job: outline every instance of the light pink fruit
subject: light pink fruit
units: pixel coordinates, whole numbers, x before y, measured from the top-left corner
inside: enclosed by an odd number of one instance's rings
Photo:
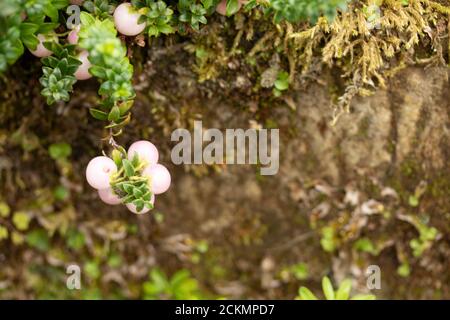
[[[99,156],[92,159],[89,163],[86,169],[86,178],[88,183],[94,188],[99,190],[106,189],[110,187],[110,178],[111,174],[117,173],[117,167],[113,160],[107,157],[103,156]]]
[[[136,152],[139,157],[139,159],[146,161],[148,166],[151,166],[157,164],[159,158],[159,154],[157,149],[155,145],[148,141],[142,140],[135,142],[129,147],[128,152],[128,160],[132,160]]]
[[[37,46],[35,50],[30,50],[31,53],[37,57],[42,58],[42,57],[46,57],[52,55],[53,52],[44,47],[43,42],[52,41],[57,41],[57,38],[55,37],[47,37],[41,34],[38,34],[37,36],[39,40],[39,44]]]
[[[165,192],[169,189],[171,182],[171,177],[169,172],[167,168],[159,163],[155,165],[146,167],[143,172],[143,176],[149,176],[150,180],[151,191],[156,195],[161,194]]]
[[[135,205],[131,203],[127,204],[126,203],[126,207],[132,212],[136,214],[143,214],[149,212],[150,210],[149,208],[145,207],[139,212],[137,210]],[[150,201],[153,206],[155,201],[155,197],[153,194]]]
[[[116,28],[120,33],[129,36],[133,36],[137,35],[143,31],[146,27],[146,23],[137,24],[140,16],[141,16],[131,5],[130,3],[123,3],[117,7],[114,13],[114,20]]]
[[[75,45],[78,43],[79,38],[78,34],[80,29],[80,26],[75,26],[75,27],[68,35],[67,40],[70,44]]]
[[[117,205],[121,203],[121,199],[114,193],[113,192],[111,188],[106,189],[98,190],[98,193],[101,200],[107,204],[112,205]]]
[[[91,67],[91,63],[88,59],[88,55],[89,55],[87,51],[83,51],[77,57],[82,63],[78,68],[74,75],[77,80],[86,80],[92,77],[92,76],[89,72],[89,68]]]

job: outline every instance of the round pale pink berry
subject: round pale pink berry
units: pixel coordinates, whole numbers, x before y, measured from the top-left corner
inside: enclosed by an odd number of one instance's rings
[[[157,149],[155,145],[148,141],[142,140],[135,142],[129,147],[128,152],[128,160],[132,160],[134,157],[136,153],[141,161],[146,161],[147,165],[150,166],[157,164],[159,158],[159,154]]]
[[[143,214],[149,212],[150,210],[149,208],[145,207],[140,211],[138,213],[136,206],[134,204],[130,203],[125,205],[127,206],[126,207],[132,212],[136,214]],[[155,197],[153,194],[150,201],[150,202],[153,206],[155,201]]]
[[[121,203],[121,199],[115,194],[111,188],[106,188],[108,189],[104,189],[98,190],[98,193],[101,200],[105,203],[111,205],[117,205]]]
[[[151,191],[156,195],[161,194],[165,192],[169,189],[171,182],[171,177],[169,172],[167,168],[159,163],[155,165],[146,167],[143,172],[143,176],[149,176],[150,180]]]
[[[117,172],[117,167],[113,160],[107,157],[103,156],[99,156],[92,159],[89,163],[86,169],[86,178],[88,183],[94,188],[99,190],[106,189],[110,187],[110,176]]]
[[[78,34],[80,30],[80,26],[76,26],[68,35],[67,40],[70,44],[75,45],[78,43],[79,38]]]
[[[132,7],[130,3],[123,3],[115,9],[114,16],[114,20],[116,28],[120,33],[129,36],[133,36],[137,35],[143,31],[146,27],[146,23],[139,24],[138,21],[141,15]]]
[[[45,36],[42,34],[38,34],[37,37],[39,41],[39,43],[36,48],[35,50],[30,50],[31,53],[37,57],[42,58],[42,57],[46,57],[52,55],[53,52],[44,47],[43,43],[45,42],[52,41],[57,41],[57,38],[55,37],[51,37]]]
[[[88,58],[89,55],[87,51],[83,51],[77,57],[82,63],[78,68],[74,75],[77,80],[86,80],[92,77],[93,76],[89,73],[89,69],[91,66],[91,64]]]

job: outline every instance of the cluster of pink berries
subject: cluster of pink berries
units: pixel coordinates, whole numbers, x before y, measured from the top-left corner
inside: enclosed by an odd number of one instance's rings
[[[130,3],[122,3],[114,10],[114,21],[116,29],[122,34],[128,36],[135,36],[143,32],[146,26],[146,22],[138,23],[141,15]],[[91,65],[88,59],[88,53],[85,51],[81,51],[77,57],[82,63],[74,75],[77,80],[87,80],[93,76],[88,72]],[[43,43],[47,41],[51,42],[52,41],[58,42],[58,37],[55,35],[49,35],[45,36],[42,34],[38,34],[39,44],[35,50],[30,50],[32,54],[38,57],[46,57],[51,55],[53,52],[44,47]],[[67,38],[68,43],[75,45],[78,43],[78,33],[81,27],[77,26],[69,34]],[[227,0],[222,0],[217,6],[216,10],[219,14],[226,15],[226,6]],[[73,4],[81,5],[85,0],[69,0]],[[239,9],[248,1],[246,0],[239,0]]]
[[[91,78],[92,76],[89,72],[89,68],[91,68],[91,64],[88,59],[88,52],[84,50],[78,54],[77,59],[81,61],[82,63],[78,68],[74,75],[77,80],[86,80]],[[58,42],[58,36],[45,36],[40,34],[38,35],[39,43],[35,50],[30,50],[33,55],[40,58],[49,56],[54,53],[48,49],[44,46],[44,42]],[[78,39],[79,25],[70,32],[67,38],[68,43],[75,45],[78,43]]]
[[[133,8],[130,3],[123,3],[117,7],[114,13],[114,20],[116,28],[120,33],[129,36],[135,36],[142,32],[145,29],[146,23],[138,24],[138,22],[140,15]],[[34,50],[30,50],[33,55],[40,58],[46,57],[52,55],[53,52],[48,49],[44,46],[44,42],[58,42],[59,40],[56,35],[47,35],[39,34],[37,35],[39,42],[37,48]],[[77,57],[82,63],[78,68],[74,75],[77,80],[87,80],[93,76],[89,73],[89,68],[91,68],[91,64],[88,59],[88,52],[83,50],[79,53]],[[74,45],[78,44],[79,37],[78,34],[80,30],[80,26],[76,26],[68,35],[67,40],[68,43]],[[84,0],[71,0],[71,4],[81,5]]]
[[[155,199],[154,195],[162,194],[169,189],[171,182],[171,177],[167,168],[158,163],[159,155],[157,148],[151,142],[142,140],[133,143],[128,149],[127,156],[130,161],[137,155],[140,161],[145,161],[145,166],[141,173],[142,176],[148,178],[150,190],[152,191],[152,197],[150,201],[153,206]],[[118,205],[123,201],[114,191],[111,184],[111,178],[118,170],[117,166],[114,160],[105,156],[99,156],[92,159],[89,163],[86,170],[86,178],[89,185],[98,190],[99,197],[104,202],[111,205]],[[139,213],[134,204],[129,203],[125,206],[132,212],[142,214],[147,212],[151,209],[145,207]]]

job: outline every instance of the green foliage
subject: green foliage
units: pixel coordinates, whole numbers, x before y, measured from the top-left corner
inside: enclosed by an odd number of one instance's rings
[[[58,10],[62,9],[67,7],[69,3],[69,0],[25,0],[24,5],[25,11],[29,20],[35,22],[44,21],[45,17],[49,17],[52,22],[56,23],[59,19],[59,15]]]
[[[0,202],[0,217],[7,218],[10,214],[11,210],[7,203],[5,202]]]
[[[5,71],[8,65],[14,64],[17,60],[24,52],[24,48],[22,42],[20,38],[21,34],[20,26],[21,24],[21,20],[19,16],[15,15],[16,16],[6,17],[0,16],[0,72]]]
[[[409,276],[411,271],[410,269],[410,265],[409,264],[405,262],[406,263],[402,263],[397,269],[397,274],[402,277],[406,277],[405,278]]]
[[[149,277],[149,281],[144,282],[142,286],[143,294],[144,299],[154,300],[155,299],[164,299],[187,300],[195,300],[202,299],[202,296],[199,290],[197,280],[191,277],[188,270],[180,270],[173,275],[170,279],[159,269],[155,268],[150,271]]]
[[[48,251],[50,247],[50,240],[48,235],[46,231],[42,229],[36,229],[28,233],[26,237],[26,241],[28,245],[41,251]]]
[[[135,205],[138,212],[142,211],[144,208],[153,209],[153,206],[151,202],[152,194],[149,183],[148,177],[142,176],[142,171],[146,165],[145,162],[140,161],[136,153],[132,161],[129,161],[126,153],[118,150],[114,150],[112,156],[118,168],[118,172],[111,177],[111,185],[114,191],[121,199],[124,204],[128,204],[131,203]]]
[[[20,212],[20,211],[14,213],[12,219],[14,226],[20,231],[24,231],[28,229],[31,218],[30,217],[26,212]]]
[[[9,233],[7,228],[4,227],[0,225],[0,241],[1,241],[8,238]]]
[[[62,143],[55,143],[50,145],[48,150],[49,152],[50,157],[55,160],[64,159],[68,158],[71,154],[72,153],[72,149],[70,145],[64,142],[60,142]]]
[[[64,201],[69,197],[70,193],[68,189],[61,185],[53,189],[53,195],[57,201]]]
[[[377,249],[371,240],[367,238],[360,238],[355,242],[353,246],[356,250],[369,253],[373,255],[377,255],[379,253]]]
[[[94,16],[102,19],[106,19],[110,17],[113,13],[115,9],[117,2],[118,1],[102,0],[91,0],[83,2],[83,7],[90,13]]]
[[[60,143],[55,143],[50,145],[48,150],[49,152],[50,157],[55,160],[64,159],[68,158],[71,154],[72,153],[72,149],[70,145],[66,143],[62,142]]]
[[[172,25],[173,21],[173,10],[167,6],[166,2],[160,1],[156,2],[152,0],[133,0],[132,3],[136,8],[140,9],[139,11],[142,15],[140,19],[140,23],[146,22],[147,26],[146,28],[146,32],[150,37],[153,36],[157,37],[161,34],[170,34],[176,31]]]
[[[227,0],[226,7],[226,15],[229,16],[233,15],[233,14],[237,13],[240,7],[240,5],[239,0]]]
[[[346,7],[347,0],[269,0],[270,5],[269,12],[274,12],[274,20],[276,24],[284,20],[291,22],[298,22],[303,20],[307,21],[308,20],[315,23],[320,15],[324,15],[330,22],[334,17],[338,8],[343,9]]]
[[[433,241],[437,238],[438,234],[438,230],[433,227],[429,227],[422,223],[417,225],[417,229],[419,232],[419,237],[410,241],[410,246],[413,250],[413,256],[418,257],[422,255],[424,251],[431,247]]]
[[[75,57],[75,46],[71,45],[67,45],[63,46],[55,42],[43,43],[47,48],[53,52],[53,56],[42,58],[43,70],[43,75],[40,79],[40,82],[43,87],[41,94],[48,99],[46,103],[50,105],[58,101],[70,101],[70,93],[73,89],[73,86],[77,81],[74,74],[82,62]]]
[[[208,11],[212,6],[212,1],[208,0],[203,0],[199,3],[195,3],[195,1],[189,0],[180,0],[177,7],[179,12],[179,21],[185,23],[189,24],[194,30],[199,30],[201,24],[206,24],[207,22],[206,16]]]
[[[82,26],[79,33],[80,40],[79,45],[88,51],[89,55],[89,60],[92,65],[89,72],[100,80],[101,85],[98,91],[102,98],[99,108],[91,110],[91,114],[96,118],[102,120],[108,120],[111,124],[106,128],[119,128],[126,124],[129,120],[129,116],[128,111],[132,105],[135,94],[132,84],[133,68],[129,61],[126,48],[117,37],[117,32],[112,21],[108,19],[104,20],[98,19],[87,13],[82,12],[81,17]]]
[[[67,233],[66,238],[66,242],[68,247],[72,249],[77,251],[81,250],[84,246],[86,242],[84,234],[75,229],[70,229]]]
[[[335,229],[331,226],[326,226],[321,229],[321,233],[322,237],[320,241],[320,243],[323,249],[327,252],[333,252],[336,248],[338,244],[338,238],[337,240]]]
[[[274,95],[277,97],[279,97],[282,93],[282,92],[287,90],[289,87],[289,74],[285,71],[281,71],[277,74],[277,78],[274,83],[275,88],[273,90]]]
[[[351,288],[352,290],[351,280],[347,279],[343,280],[339,286],[337,290],[334,289],[330,279],[327,277],[322,278],[322,288],[324,296],[327,300],[374,300],[377,298],[373,295],[367,294],[359,294],[354,296],[350,298]],[[299,296],[295,299],[304,300],[318,300],[317,296],[312,293],[308,288],[304,287],[299,287]]]

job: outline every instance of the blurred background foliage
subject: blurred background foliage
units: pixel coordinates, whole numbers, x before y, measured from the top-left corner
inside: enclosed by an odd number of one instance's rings
[[[174,180],[172,190],[157,201],[155,210],[150,215],[134,216],[122,208],[103,205],[83,180],[87,160],[101,152],[102,127],[89,116],[89,108],[96,104],[96,80],[77,84],[71,100],[47,107],[38,86],[41,65],[27,53],[0,78],[0,298],[74,299],[131,298],[154,299],[250,298],[328,298],[338,294],[348,298],[360,293],[367,294],[365,269],[374,263],[382,268],[382,289],[374,292],[380,298],[450,298],[450,200],[448,122],[448,15],[448,1],[383,1],[382,30],[373,30],[361,23],[368,1],[357,1],[331,25],[316,14],[317,24],[279,22],[260,10],[243,11],[230,18],[213,16],[202,31],[188,36],[170,35],[148,41],[149,47],[141,48],[138,41],[127,39],[136,72],[134,82],[137,94],[132,121],[122,139],[125,144],[140,138],[151,139],[161,150],[163,162],[170,164],[170,134],[175,128],[192,126],[193,120],[202,119],[211,127],[278,127],[282,129],[282,161],[279,175],[270,178],[259,176],[255,168],[230,168],[219,166],[170,166]],[[67,265],[78,264],[82,271],[82,290],[67,290]],[[341,111],[352,111],[332,126],[333,116]],[[326,1],[298,1],[292,3],[323,6]],[[290,14],[306,15],[289,11],[285,18],[290,22]],[[273,1],[273,8],[284,1]]]

